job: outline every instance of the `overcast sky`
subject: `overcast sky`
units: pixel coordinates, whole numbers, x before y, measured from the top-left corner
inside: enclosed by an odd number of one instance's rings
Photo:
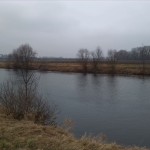
[[[76,57],[77,51],[81,48],[86,48],[90,50],[95,50],[97,46],[100,46],[106,55],[108,49],[118,49],[116,50],[124,49],[129,50],[134,47],[144,45],[150,45],[150,1],[138,1],[134,0],[130,1],[113,0],[109,1],[108,0],[102,1],[87,0],[69,1],[58,0],[52,1],[15,1],[0,1],[0,53],[4,53],[6,54],[10,52],[21,44],[28,43],[37,51],[39,56],[69,57]]]

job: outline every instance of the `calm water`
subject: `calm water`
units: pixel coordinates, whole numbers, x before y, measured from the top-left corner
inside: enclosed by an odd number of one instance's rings
[[[61,122],[66,118],[72,119],[75,123],[74,132],[76,136],[80,136],[86,133],[92,135],[98,135],[102,133],[106,135],[110,141],[114,141],[120,144],[129,145],[150,146],[150,78],[129,77],[100,75],[95,76],[90,74],[86,75],[79,74],[59,73],[54,73],[48,72],[46,73],[37,73],[41,76],[40,78],[39,87],[41,91],[44,95],[55,103],[59,107],[60,112],[58,120]],[[13,72],[0,69],[0,82],[6,80]]]

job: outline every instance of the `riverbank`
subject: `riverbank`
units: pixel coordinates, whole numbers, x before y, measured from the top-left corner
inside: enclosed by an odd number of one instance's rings
[[[98,65],[96,70],[95,68],[94,70],[92,63],[88,63],[87,66],[87,70],[85,71],[82,64],[78,62],[38,62],[34,64],[33,63],[32,68],[41,71],[49,71],[66,72],[70,72],[85,73],[89,73],[106,74],[110,74],[127,75],[145,75],[149,76],[150,74],[150,64],[145,64],[143,69],[143,65],[142,64],[134,63],[118,63],[114,64],[110,63],[103,63]],[[4,62],[0,62],[0,68],[7,68],[12,69],[13,67],[12,63]]]
[[[35,149],[42,150],[149,150],[145,148],[133,147],[125,147],[118,145],[114,143],[108,143],[102,140],[102,138],[90,138],[85,136],[79,139],[77,139],[69,132],[65,129],[61,127],[45,126],[35,124],[31,121],[27,120],[18,121],[11,118],[11,116],[6,116],[1,110],[0,113],[0,149],[3,150],[37,150]]]

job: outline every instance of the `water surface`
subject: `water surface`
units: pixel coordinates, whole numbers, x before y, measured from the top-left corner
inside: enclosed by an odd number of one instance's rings
[[[55,103],[60,111],[58,119],[59,123],[60,122],[67,118],[71,119],[75,122],[75,126],[73,131],[76,136],[80,136],[86,133],[92,135],[98,135],[102,133],[106,135],[110,141],[114,141],[120,144],[129,145],[150,146],[150,106],[150,78],[130,77],[119,76],[97,75],[97,76],[90,74],[86,75],[74,73],[57,73],[47,72],[45,73],[36,73],[40,76],[39,87],[41,92],[51,101],[55,102]],[[1,69],[0,72],[1,77],[0,82],[5,81],[10,75],[11,77],[13,72]]]

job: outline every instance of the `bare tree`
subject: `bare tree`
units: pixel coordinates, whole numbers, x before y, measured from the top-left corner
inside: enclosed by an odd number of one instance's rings
[[[13,53],[11,55],[14,62],[14,66],[18,69],[22,69],[27,70],[32,69],[31,66],[34,61],[36,56],[36,52],[35,51],[34,52],[32,48],[29,44],[26,44],[19,46],[17,49],[13,50]]]
[[[30,100],[31,91],[34,91],[37,85],[37,76],[36,76],[34,71],[32,70],[32,66],[35,60],[36,54],[36,52],[34,52],[31,46],[27,44],[23,44],[25,45],[21,45],[20,47],[13,51],[13,53],[11,55],[14,65],[15,70],[16,68],[17,74],[18,76],[19,74],[21,85],[21,86],[25,92],[24,95],[24,107],[27,112],[31,103],[31,98]]]
[[[122,61],[126,61],[130,59],[129,56],[130,56],[130,52],[129,52],[126,50],[119,50],[117,53],[117,60]]]
[[[117,56],[117,51],[115,49],[112,49],[108,50],[108,60],[111,66],[111,73],[114,74],[116,70],[116,64],[118,59]]]
[[[37,80],[38,78],[34,70],[32,70],[32,66],[35,60],[35,58],[36,54],[28,44],[26,44],[21,46],[12,52],[11,57],[14,62],[15,67],[17,75],[17,80],[12,82],[13,81],[8,81],[4,83],[1,85],[0,94],[0,104],[5,107],[7,114],[12,114],[16,119],[20,119],[24,118],[28,114],[33,114],[35,121],[35,122],[39,122],[43,123],[49,119],[49,123],[53,123],[55,118],[54,113],[55,115],[55,110],[50,107],[49,108],[49,103],[40,95],[38,90],[37,87],[38,83]],[[18,79],[19,76],[19,81]]]
[[[101,63],[102,59],[102,51],[100,47],[97,47],[97,49],[95,51],[91,52],[92,60],[93,66],[93,70],[95,74],[99,69],[99,64]]]
[[[89,51],[86,49],[80,49],[77,54],[78,58],[79,58],[82,65],[83,71],[85,74],[87,71],[87,66],[89,59]]]
[[[147,61],[150,54],[150,48],[147,46],[142,46],[144,47],[139,47],[140,55],[141,65],[142,63],[142,69],[141,69],[143,76],[145,74],[146,68],[146,59]]]

